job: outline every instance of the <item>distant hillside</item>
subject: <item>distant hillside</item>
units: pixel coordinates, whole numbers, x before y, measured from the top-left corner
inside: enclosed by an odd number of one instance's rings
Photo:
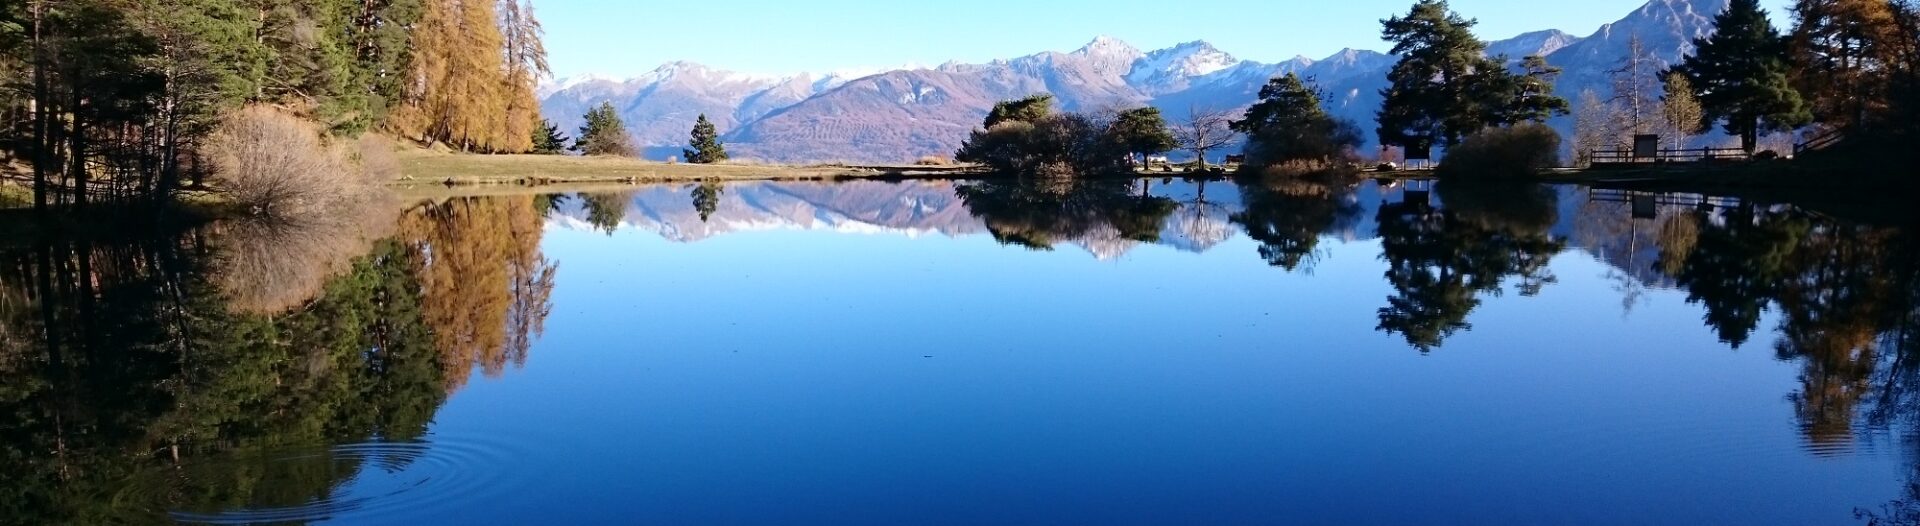
[[[1394,56],[1351,48],[1318,60],[1300,57],[1272,64],[1241,60],[1202,41],[1146,52],[1112,38],[1100,37],[1072,52],[1046,52],[983,64],[947,64],[937,68],[897,70],[864,77],[801,75],[789,78],[755,78],[688,63],[673,63],[631,80],[579,79],[548,87],[543,108],[549,118],[571,130],[588,107],[612,100],[643,145],[658,147],[656,157],[678,151],[696,115],[703,112],[715,120],[736,157],[792,162],[836,160],[893,163],[928,155],[949,156],[997,101],[1042,92],[1055,94],[1064,110],[1087,110],[1144,105],[1159,107],[1175,121],[1193,108],[1239,109],[1251,104],[1261,85],[1274,76],[1293,71],[1312,78],[1329,95],[1330,111],[1361,124],[1371,140],[1375,112]],[[1730,0],[1653,0],[1586,38],[1548,29],[1490,42],[1489,52],[1517,58],[1540,53],[1565,71],[1557,90],[1571,100],[1583,89],[1606,90],[1605,71],[1624,57],[1628,38],[1636,34],[1661,61],[1672,62],[1691,50],[1691,39],[1711,31],[1711,17],[1727,6]],[[1564,131],[1570,128],[1570,118],[1553,123]]]

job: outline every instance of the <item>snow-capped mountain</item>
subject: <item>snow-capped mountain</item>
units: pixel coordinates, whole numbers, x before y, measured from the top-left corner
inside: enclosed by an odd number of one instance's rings
[[[1235,110],[1252,104],[1260,87],[1275,76],[1293,72],[1309,78],[1325,93],[1329,111],[1371,131],[1385,77],[1397,57],[1373,51],[1348,49],[1320,59],[1299,57],[1271,63],[1241,60],[1201,40],[1145,52],[1117,39],[1101,36],[1072,52],[1046,52],[980,64],[947,63],[935,68],[911,68],[851,75],[802,75],[774,78],[735,74],[688,63],[674,63],[633,79],[615,80],[604,77],[565,78],[542,90],[545,115],[568,131],[578,126],[581,113],[605,100],[614,103],[641,144],[656,147],[655,159],[678,153],[697,114],[704,112],[717,124],[735,157],[794,162],[829,160],[898,163],[929,155],[949,155],[996,102],[1038,93],[1053,93],[1061,110],[1093,111],[1143,105],[1159,107],[1174,121],[1196,108]],[[1628,39],[1636,36],[1659,60],[1672,62],[1691,50],[1691,40],[1711,31],[1711,17],[1726,7],[1730,0],[1653,0],[1586,38],[1554,30],[1536,31],[1489,43],[1488,52],[1515,59],[1540,54],[1564,71],[1557,90],[1570,99],[1586,88],[1604,89],[1603,71],[1625,57]]]

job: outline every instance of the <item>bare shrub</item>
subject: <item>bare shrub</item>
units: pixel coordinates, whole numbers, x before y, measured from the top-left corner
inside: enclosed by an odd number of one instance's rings
[[[215,269],[221,286],[236,310],[272,312],[288,309],[314,296],[322,285],[357,254],[364,252],[368,240],[391,227],[394,209],[384,188],[367,174],[367,170],[397,170],[397,161],[385,166],[393,151],[382,143],[370,146],[366,136],[355,144],[360,160],[356,167],[345,148],[329,148],[314,125],[270,107],[254,106],[229,114],[207,143],[206,151],[214,166],[213,182],[237,207],[236,213],[218,226],[219,258]]]
[[[944,157],[928,155],[919,158],[913,163],[917,166],[947,166],[952,164],[952,160]]]
[[[1559,164],[1560,137],[1556,131],[1542,124],[1527,123],[1506,127],[1489,128],[1468,137],[1459,145],[1449,149],[1437,172],[1442,178],[1521,178],[1532,177]]]
[[[220,190],[250,215],[260,215],[289,220],[323,220],[336,211],[349,208],[376,195],[380,188],[363,173],[324,146],[317,127],[289,114],[264,106],[250,106],[227,116],[208,142],[207,153],[214,166],[213,179]]]

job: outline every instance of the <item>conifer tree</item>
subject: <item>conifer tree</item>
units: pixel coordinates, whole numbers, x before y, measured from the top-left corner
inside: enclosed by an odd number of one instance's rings
[[[1110,126],[1110,134],[1132,155],[1139,155],[1141,162],[1141,167],[1145,168],[1149,157],[1155,154],[1166,152],[1175,148],[1178,144],[1158,108],[1144,107],[1120,112]]]
[[[1400,146],[1456,144],[1462,137],[1485,126],[1486,122],[1478,112],[1472,87],[1477,73],[1501,67],[1484,57],[1486,45],[1471,33],[1471,29],[1477,22],[1452,12],[1444,0],[1421,0],[1405,15],[1383,20],[1383,39],[1395,43],[1391,52],[1402,57],[1388,73],[1389,87],[1382,91],[1383,105],[1378,114],[1378,135],[1382,144]]]
[[[558,130],[557,126],[543,118],[539,127],[535,129],[531,138],[533,146],[531,152],[538,154],[561,154],[568,148],[567,142],[571,139]]]
[[[1271,80],[1259,91],[1259,100],[1246,111],[1244,119],[1232,123],[1232,128],[1247,137],[1246,151],[1249,163],[1267,165],[1298,161],[1324,161],[1342,157],[1361,143],[1360,131],[1353,124],[1334,118],[1322,108],[1320,93],[1293,72]]]
[[[1792,85],[1787,58],[1787,45],[1756,0],[1733,0],[1729,8],[1715,17],[1715,32],[1708,37],[1694,40],[1696,53],[1685,58],[1677,70],[1686,75],[1709,120],[1722,121],[1725,132],[1740,137],[1743,150],[1755,152],[1761,133],[1790,130],[1809,122],[1811,118],[1800,94]]]
[[[635,155],[636,151],[622,120],[610,102],[604,102],[599,106],[584,115],[585,125],[581,127],[572,149],[585,155],[597,155],[630,157]]]
[[[689,149],[683,150],[683,155],[686,162],[701,164],[710,164],[725,161],[728,157],[723,145],[720,141],[715,127],[704,114],[701,114],[691,132]]]

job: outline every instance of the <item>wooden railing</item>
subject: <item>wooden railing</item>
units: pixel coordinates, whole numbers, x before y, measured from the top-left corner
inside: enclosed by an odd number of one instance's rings
[[[1794,152],[1796,156],[1803,153],[1824,149],[1840,142],[1846,138],[1845,128],[1832,128],[1808,138],[1804,142],[1796,143],[1794,147]]]
[[[1600,165],[1674,163],[1736,161],[1745,161],[1751,158],[1742,148],[1695,148],[1693,149],[1661,149],[1656,151],[1652,157],[1636,156],[1633,150],[1593,150],[1589,152],[1589,160],[1591,164]]]

